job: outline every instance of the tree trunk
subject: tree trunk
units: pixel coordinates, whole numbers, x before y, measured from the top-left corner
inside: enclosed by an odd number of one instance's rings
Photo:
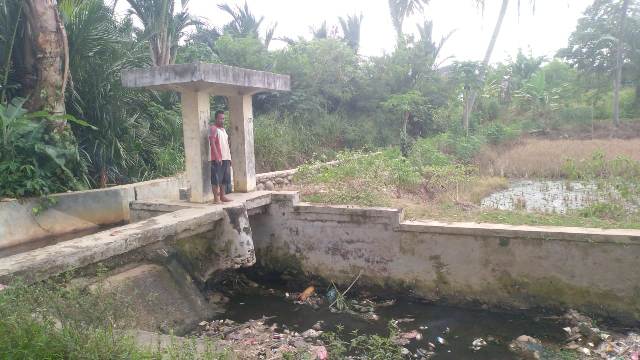
[[[65,113],[64,92],[66,85],[68,70],[68,47],[65,30],[58,12],[56,0],[25,0],[24,13],[27,20],[29,36],[33,53],[32,71],[35,78],[31,88],[26,89],[29,99],[26,107],[31,111],[44,110],[56,115],[61,115]]]
[[[622,39],[624,31],[624,25],[627,15],[630,0],[623,0],[622,7],[621,7],[616,44],[616,60],[615,75],[613,87],[613,120],[616,127],[620,127],[620,91],[622,78],[623,54],[623,41]]]
[[[484,79],[488,65],[500,31],[508,6],[510,0],[502,0],[502,3],[498,19],[495,25],[491,39],[483,60],[483,69],[481,69],[480,77],[481,83],[484,83]],[[465,129],[468,135],[469,129],[469,120],[478,94],[478,90],[472,90],[467,103],[464,108],[463,120],[465,124]]]

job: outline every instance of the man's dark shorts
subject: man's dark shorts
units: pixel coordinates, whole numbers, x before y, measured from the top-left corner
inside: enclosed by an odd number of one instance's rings
[[[219,185],[225,186],[231,183],[231,179],[230,170],[230,166],[231,160],[223,160],[222,162],[218,162],[212,161],[211,164],[211,182],[213,186],[221,186]]]

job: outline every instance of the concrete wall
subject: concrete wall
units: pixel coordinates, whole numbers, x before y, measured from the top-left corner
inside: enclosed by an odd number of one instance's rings
[[[256,176],[257,190],[273,190],[277,187],[281,186],[288,185],[292,182],[294,176],[298,169],[289,169],[291,170],[276,171],[267,173],[257,174]]]
[[[273,193],[272,203],[266,213],[250,217],[258,262],[265,266],[280,270],[291,267],[344,284],[350,282],[362,269],[363,275],[357,284],[413,291],[418,296],[434,300],[441,299],[456,303],[479,303],[517,308],[544,306],[555,308],[573,307],[587,312],[613,316],[628,321],[640,321],[640,272],[636,271],[640,247],[640,230],[611,230],[478,224],[401,221],[402,212],[394,209],[368,209],[340,206],[316,206],[300,203],[296,193]]]
[[[33,215],[33,209],[39,207],[41,200],[37,198],[18,200],[0,201],[0,250],[44,238],[76,232],[129,221],[129,203],[133,200],[158,199],[179,200],[179,189],[182,185],[184,180],[180,177],[156,180],[102,189],[57,194],[50,196],[56,200],[56,204],[48,208],[37,215]]]

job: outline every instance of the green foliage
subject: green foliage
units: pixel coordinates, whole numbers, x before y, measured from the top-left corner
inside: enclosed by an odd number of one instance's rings
[[[131,325],[132,311],[129,299],[119,294],[96,287],[90,290],[52,282],[30,286],[16,284],[0,292],[0,336],[0,358],[7,359],[151,359],[230,359],[229,354],[216,350],[209,342],[203,351],[197,351],[195,341],[179,342],[172,342],[166,349],[143,348],[137,345],[133,336],[126,331]]]
[[[390,186],[409,191],[415,191],[422,179],[419,171],[413,166],[409,160],[399,155],[398,149],[390,149],[368,155],[356,152],[345,152],[338,154],[337,159],[338,163],[334,165],[307,165],[302,167],[296,176],[299,181],[315,184],[329,184],[339,186],[345,185],[350,181],[357,181],[362,183],[360,189],[374,191],[374,190],[385,191],[386,187]]]
[[[51,193],[84,188],[84,183],[78,180],[84,178],[85,171],[72,135],[66,130],[52,131],[52,123],[58,119],[43,112],[29,113],[23,107],[25,99],[16,98],[9,104],[0,106],[0,196],[11,197],[39,196]]]
[[[595,151],[589,160],[577,161],[574,159],[567,159],[563,167],[563,172],[568,178],[580,180],[606,179],[619,178],[626,180],[634,181],[640,177],[640,162],[636,161],[625,156],[619,156],[611,160],[607,160],[603,151]]]
[[[321,39],[317,40],[300,42],[276,53],[274,71],[291,75],[291,92],[279,96],[279,111],[285,110],[304,121],[312,121],[315,114],[326,112],[334,112],[346,106],[353,96],[355,89],[355,84],[358,74],[358,60],[353,50],[342,42],[334,39]]]
[[[507,126],[503,124],[495,122],[493,122],[484,127],[483,130],[484,136],[488,143],[495,145],[515,140],[519,137],[521,133],[519,128],[517,128],[517,123],[511,126]]]
[[[236,66],[258,70],[267,70],[271,68],[272,62],[270,58],[271,56],[267,51],[262,42],[257,37],[233,37],[229,35],[224,35],[215,42],[216,51],[221,62],[228,65]]]
[[[452,161],[451,157],[441,152],[432,139],[422,139],[414,143],[410,153],[409,158],[413,165],[421,169],[427,166],[444,166],[449,165]]]
[[[578,212],[580,216],[587,218],[595,218],[607,220],[620,220],[627,216],[627,211],[622,204],[614,203],[609,203],[599,202],[580,209]]]
[[[350,334],[351,340],[346,342],[343,327],[338,326],[335,332],[326,332],[322,334],[322,339],[327,345],[328,352],[331,359],[345,359],[351,356],[357,359],[385,360],[390,359],[403,359],[402,347],[393,341],[400,331],[391,321],[388,326],[389,332],[388,336],[372,335],[360,335],[357,330]]]

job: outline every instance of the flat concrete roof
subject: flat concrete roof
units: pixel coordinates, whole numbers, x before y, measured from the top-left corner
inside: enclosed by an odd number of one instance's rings
[[[263,91],[290,91],[290,76],[218,64],[202,63],[192,63],[190,64],[180,64],[146,68],[125,70],[122,73],[122,84],[126,87],[142,87],[161,90],[184,91],[206,91],[216,95],[240,95],[251,94]]]

